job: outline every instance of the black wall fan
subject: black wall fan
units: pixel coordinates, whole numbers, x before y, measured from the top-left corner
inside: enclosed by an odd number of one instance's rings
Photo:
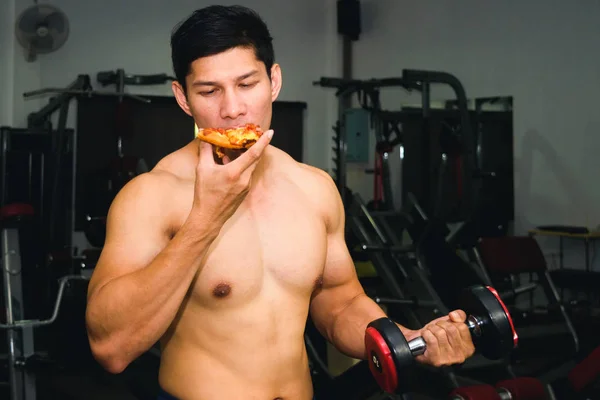
[[[69,22],[66,16],[61,10],[54,6],[47,4],[35,4],[22,12],[17,19],[15,28],[15,32],[18,42],[26,50],[26,60],[29,62],[35,61],[38,54],[45,54],[58,50],[66,41],[69,34]]]

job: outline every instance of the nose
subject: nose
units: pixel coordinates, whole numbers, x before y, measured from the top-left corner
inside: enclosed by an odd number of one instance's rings
[[[242,115],[244,115],[246,111],[245,103],[244,103],[242,98],[234,91],[227,91],[222,98],[221,108],[220,115],[222,119],[235,119]]]

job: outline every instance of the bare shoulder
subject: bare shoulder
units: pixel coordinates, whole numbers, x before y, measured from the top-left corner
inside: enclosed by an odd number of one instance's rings
[[[176,187],[178,180],[176,176],[166,171],[160,170],[153,170],[137,176],[127,183],[117,194],[111,206],[111,210],[117,211],[122,208],[136,207],[145,207],[154,205],[159,206],[165,199],[165,194],[170,189]]]
[[[115,198],[113,205],[117,208],[125,206],[132,206],[144,208],[151,207],[161,207],[169,204],[171,198],[176,190],[184,185],[186,181],[193,178],[194,169],[193,160],[190,156],[191,150],[188,146],[167,155],[158,162],[150,171],[137,176],[125,185]]]
[[[307,194],[318,196],[326,195],[335,197],[338,193],[336,184],[331,176],[325,171],[319,168],[307,164],[299,163],[298,164],[304,179],[300,181],[301,186],[310,193]]]
[[[328,226],[335,225],[339,222],[340,212],[343,212],[343,205],[336,185],[332,177],[325,171],[319,168],[303,163],[298,162],[288,156],[287,162],[290,165],[286,169],[288,176],[305,195],[305,197],[310,203],[324,218]]]
[[[129,223],[133,217],[141,219],[138,223],[152,225],[155,231],[170,232],[178,215],[180,201],[173,201],[177,199],[181,199],[186,189],[195,177],[195,162],[193,158],[194,151],[192,143],[168,155],[162,159],[148,172],[137,176],[125,185],[115,198],[109,211],[107,228],[116,228],[123,229],[122,224]],[[110,229],[111,233],[116,229]]]
[[[286,153],[279,149],[274,149],[273,154],[276,158],[277,170],[284,171],[287,178],[291,180],[304,192],[310,197],[322,197],[323,194],[334,195],[337,193],[337,187],[331,176],[325,171],[316,167],[303,163],[297,161]]]

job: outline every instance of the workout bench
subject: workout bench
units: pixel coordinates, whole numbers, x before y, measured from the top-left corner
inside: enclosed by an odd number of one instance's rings
[[[600,394],[600,346],[571,368],[565,375],[553,380],[548,381],[531,377],[520,377],[512,379],[503,380],[493,385],[477,385],[461,387],[452,391],[449,396],[450,400],[538,400],[576,400],[597,399]]]
[[[481,238],[478,247],[474,251],[478,255],[477,259],[480,267],[489,280],[488,284],[500,287],[508,284],[507,290],[502,290],[505,301],[511,296],[513,301],[520,295],[531,294],[538,287],[542,288],[548,303],[547,309],[557,311],[561,320],[560,324],[537,323],[530,327],[517,326],[520,336],[524,338],[534,336],[536,340],[540,337],[555,335],[568,335],[572,345],[571,350],[576,353],[580,350],[579,339],[573,324],[565,309],[561,298],[547,268],[544,256],[537,242],[534,238],[526,236],[515,236],[513,237],[499,237]],[[530,282],[524,285],[519,285],[514,278],[522,275],[527,273],[531,277],[535,277],[535,282]],[[515,324],[519,325],[518,318]]]

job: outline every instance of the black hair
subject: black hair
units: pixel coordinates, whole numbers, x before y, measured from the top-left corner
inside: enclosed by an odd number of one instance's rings
[[[199,58],[214,55],[236,47],[244,47],[254,49],[257,59],[264,62],[269,79],[274,59],[274,52],[271,35],[265,23],[255,11],[242,6],[225,6],[213,5],[194,11],[190,16],[175,27],[171,36],[171,56],[175,77],[185,90],[185,78],[190,72],[191,64]]]

